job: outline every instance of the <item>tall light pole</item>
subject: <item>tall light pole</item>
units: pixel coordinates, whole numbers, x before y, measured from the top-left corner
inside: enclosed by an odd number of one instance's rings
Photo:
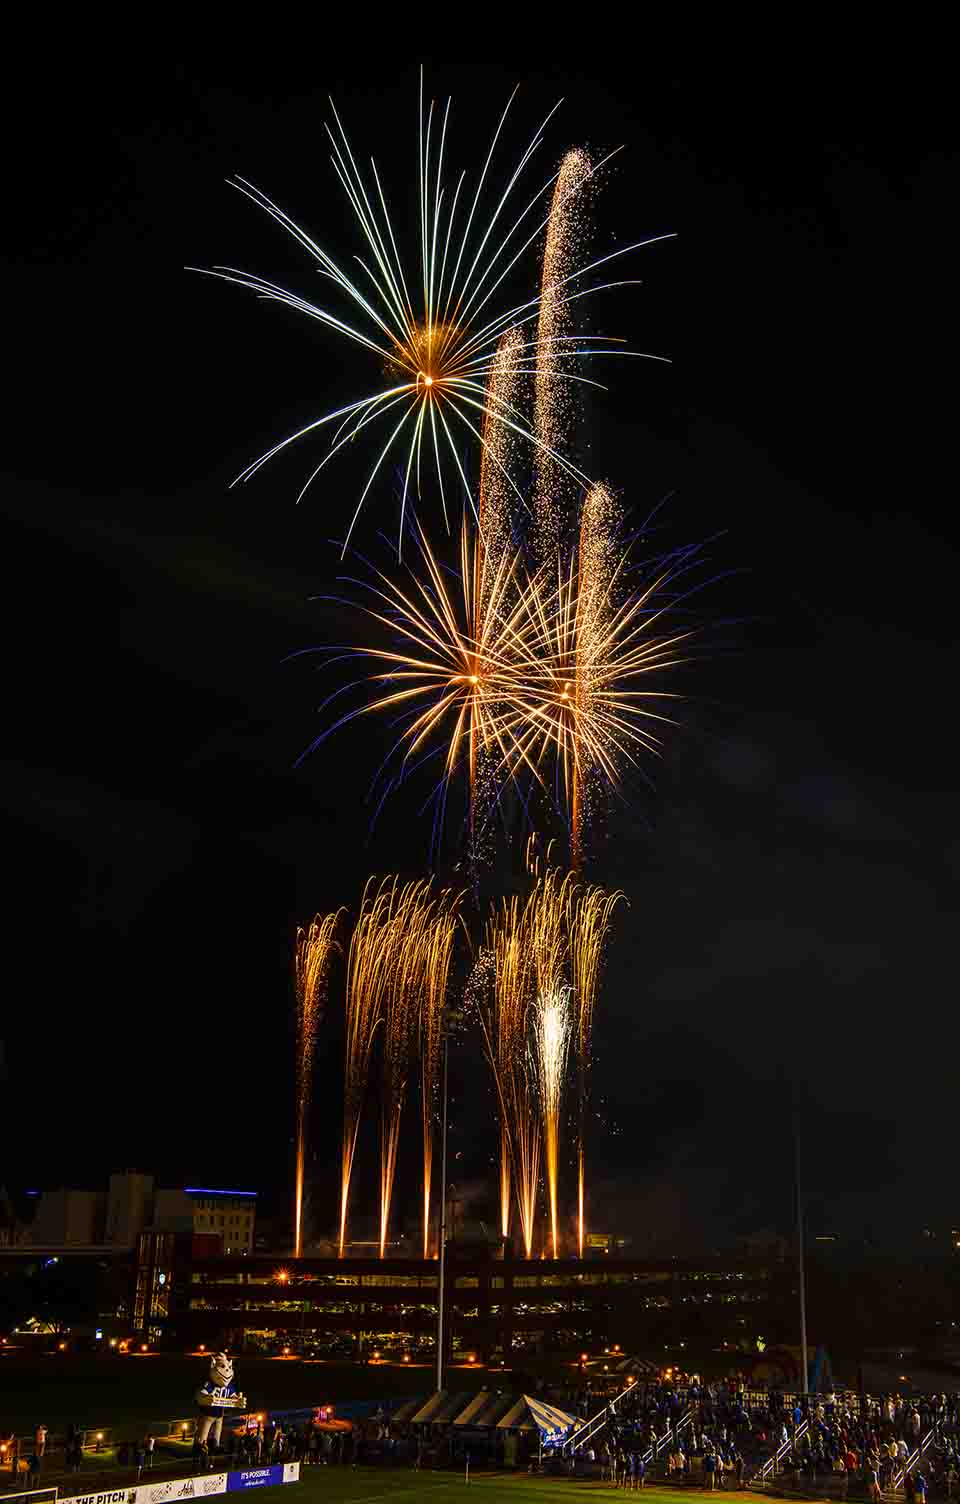
[[[447,1202],[447,1183],[448,1073],[449,1041],[449,1020],[445,1016],[443,1026],[442,1122],[441,1173],[441,1196],[439,1238],[438,1322],[437,1335],[437,1390],[443,1389],[444,1345],[446,1212]]]
[[[808,1390],[809,1380],[806,1312],[804,1237],[803,1211],[800,1182],[799,1136],[794,1116],[794,1139],[796,1195],[797,1245],[799,1284],[801,1355],[801,1374],[802,1392],[805,1396]]]
[[[802,1376],[803,1393],[807,1394],[809,1379],[806,1314],[803,1212],[798,1177],[797,1194],[797,1223],[799,1278],[800,1318]]]

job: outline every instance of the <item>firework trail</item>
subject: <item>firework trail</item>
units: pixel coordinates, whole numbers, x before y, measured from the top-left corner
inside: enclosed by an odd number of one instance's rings
[[[567,167],[536,188],[517,214],[514,195],[554,109],[535,132],[499,195],[490,186],[491,166],[512,100],[501,117],[472,195],[463,172],[452,189],[443,176],[451,100],[443,110],[424,100],[421,76],[418,159],[418,265],[404,263],[375,162],[362,174],[336,109],[327,130],[333,168],[347,196],[364,247],[355,279],[268,195],[242,177],[231,183],[296,241],[348,307],[346,317],[261,277],[225,265],[207,270],[211,277],[249,289],[265,301],[282,303],[370,353],[382,375],[374,390],[317,418],[273,446],[241,472],[234,484],[251,479],[269,460],[306,436],[331,431],[330,446],[299,492],[302,497],[330,459],[363,432],[378,427],[388,435],[378,450],[346,535],[344,550],[375,479],[392,453],[399,459],[404,475],[400,535],[412,478],[419,492],[423,448],[436,471],[445,516],[444,470],[451,464],[470,506],[474,503],[454,434],[478,440],[489,455],[482,429],[489,421],[523,438],[561,474],[580,485],[588,478],[528,425],[521,411],[509,400],[489,396],[487,384],[502,333],[513,326],[523,329],[526,370],[551,368],[551,386],[586,380],[567,369],[582,355],[625,353],[614,339],[579,340],[557,331],[545,347],[537,328],[542,295],[502,308],[505,280],[565,202],[554,189]],[[623,282],[587,283],[593,274],[618,257],[666,236],[658,236],[618,249],[588,265],[574,266],[571,254],[548,268],[552,328],[560,329],[564,308],[574,300]],[[583,168],[587,177],[603,164]],[[543,214],[551,193],[553,208]]]
[[[424,941],[424,978],[420,993],[418,1040],[420,1053],[422,1127],[423,1139],[423,1257],[429,1257],[429,1242],[434,1122],[439,1081],[443,1019],[449,975],[453,955],[459,899],[443,902],[447,895],[442,895]]]
[[[473,551],[472,618],[472,637],[475,643],[497,640],[506,606],[515,593],[513,513],[510,474],[515,444],[512,431],[488,417],[484,420],[476,544]],[[480,741],[471,723],[469,754],[469,822],[471,859],[475,865],[479,860],[477,819],[478,807],[488,810],[497,792],[498,759],[489,744]],[[487,407],[515,406],[519,397],[524,346],[522,332],[514,327],[501,336],[487,383]],[[499,599],[498,581],[506,560],[511,570],[504,599]]]
[[[570,974],[573,988],[575,1016],[574,1039],[577,1079],[578,1250],[582,1259],[585,1239],[585,1134],[593,1019],[603,953],[613,911],[624,896],[621,892],[609,892],[596,885],[585,886],[571,885],[568,889],[566,925],[569,939]]]
[[[296,1165],[295,1172],[294,1255],[300,1258],[302,1246],[303,1202],[308,1109],[310,1100],[317,1029],[324,1010],[327,977],[333,953],[340,948],[335,937],[342,910],[322,917],[317,914],[307,928],[298,928],[296,934],[294,965],[296,1008]]]
[[[575,345],[571,338],[572,304],[564,292],[586,232],[583,190],[593,171],[588,154],[580,148],[566,153],[554,184],[545,245],[538,319],[533,425],[536,436],[534,488],[535,543],[539,559],[551,560],[564,536],[578,487],[568,467],[557,464],[555,455],[566,450],[573,434],[574,396],[570,382],[563,379],[575,362]]]
[[[388,877],[377,883],[371,878],[365,887],[358,919],[353,931],[348,954],[345,1014],[344,1125],[342,1151],[339,1256],[344,1257],[350,1184],[361,1114],[375,1035],[382,1020],[383,1003],[389,980],[391,921],[402,890],[396,877]]]
[[[570,844],[572,869],[579,872],[582,864],[585,785],[589,764],[580,744],[578,726],[588,718],[602,679],[602,664],[598,659],[612,611],[611,593],[619,564],[617,541],[621,517],[611,493],[602,485],[594,485],[587,493],[582,509],[577,560],[577,602],[573,691],[574,707],[572,732],[574,747],[570,767]]]
[[[558,1258],[558,1196],[560,1120],[572,1027],[571,987],[556,980],[549,989],[538,997],[534,1006],[530,1046],[535,1068],[543,1130],[543,1138],[553,1257]]]

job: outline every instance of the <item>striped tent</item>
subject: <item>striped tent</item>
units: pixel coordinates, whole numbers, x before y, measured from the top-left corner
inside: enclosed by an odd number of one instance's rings
[[[547,1448],[561,1444],[577,1423],[576,1417],[534,1397],[523,1394],[497,1423],[499,1429],[527,1431],[536,1431],[539,1435],[542,1446]]]
[[[653,1377],[658,1376],[659,1368],[657,1364],[648,1360],[632,1357],[619,1359],[613,1366],[612,1371],[619,1374],[632,1374]]]
[[[474,1397],[470,1392],[454,1392],[444,1389],[435,1392],[411,1417],[410,1424],[448,1423],[463,1411]]]
[[[425,1403],[426,1397],[422,1394],[407,1401],[391,1414],[391,1423],[397,1422],[404,1423],[411,1421],[416,1413]]]
[[[482,1391],[452,1423],[456,1426],[469,1426],[482,1429],[494,1427],[506,1412],[512,1408],[516,1401],[516,1395],[508,1392],[494,1391]]]

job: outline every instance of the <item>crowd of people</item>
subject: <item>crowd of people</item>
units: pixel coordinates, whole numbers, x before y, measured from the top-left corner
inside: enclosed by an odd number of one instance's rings
[[[908,1504],[924,1504],[931,1487],[938,1498],[952,1499],[960,1495],[960,1394],[888,1395],[868,1398],[850,1394],[787,1398],[779,1390],[749,1391],[735,1381],[723,1384],[691,1384],[680,1389],[660,1383],[638,1384],[610,1405],[608,1419],[591,1451],[603,1476],[618,1487],[642,1488],[653,1473],[678,1483],[693,1482],[707,1491],[741,1488],[776,1458],[776,1470],[806,1492],[831,1492],[846,1497],[853,1479],[873,1502],[896,1483],[903,1486]],[[921,1456],[906,1470],[925,1437],[930,1439]]]
[[[960,1394],[862,1396],[836,1392],[796,1399],[777,1390],[748,1390],[737,1382],[677,1386],[659,1381],[638,1381],[607,1405],[605,1423],[576,1457],[616,1487],[639,1490],[654,1477],[713,1491],[744,1487],[770,1463],[802,1492],[847,1495],[851,1482],[874,1504],[893,1486],[903,1486],[907,1504],[926,1504],[928,1493],[960,1503]],[[449,1426],[416,1427],[394,1423],[381,1411],[351,1425],[312,1420],[295,1424],[279,1417],[244,1427],[225,1425],[222,1442],[213,1447],[196,1437],[191,1451],[194,1470],[242,1468],[295,1460],[303,1465],[356,1465],[374,1461],[407,1466],[458,1466],[471,1450],[475,1464],[506,1467],[534,1465],[539,1449],[526,1437],[493,1431],[486,1447]],[[0,1439],[0,1460],[9,1460],[28,1487],[40,1487],[48,1448],[47,1426],[37,1425],[28,1445]],[[149,1432],[116,1448],[116,1462],[141,1474],[155,1464],[158,1440]],[[605,1401],[598,1392],[544,1395],[584,1416],[601,1412]],[[67,1471],[79,1472],[84,1454],[84,1432],[71,1424],[65,1437],[64,1458]]]

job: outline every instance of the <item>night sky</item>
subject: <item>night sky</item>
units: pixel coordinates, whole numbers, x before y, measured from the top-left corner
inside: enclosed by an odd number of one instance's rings
[[[427,63],[429,88],[454,95],[452,163],[476,164],[514,81],[521,81],[506,161],[561,94],[537,170],[541,179],[569,145],[624,146],[595,200],[595,246],[679,231],[630,261],[643,284],[598,301],[594,324],[675,363],[606,362],[610,394],[589,404],[590,465],[620,488],[636,520],[656,507],[663,546],[709,537],[710,582],[699,596],[709,650],[684,680],[683,727],[610,819],[590,874],[625,890],[597,1021],[594,1224],[628,1231],[639,1249],[698,1247],[789,1222],[794,1107],[812,1223],[853,1237],[898,1238],[923,1221],[960,1214],[941,1156],[956,1134],[958,805],[955,741],[956,469],[948,450],[955,376],[945,313],[956,251],[947,229],[957,165],[931,88],[888,89],[832,75],[683,77],[656,61],[627,65]],[[340,256],[359,249],[322,135],[332,93],[360,155],[375,151],[402,235],[413,236],[417,62],[337,64],[319,61],[116,75],[104,65],[49,80],[45,109],[14,135],[27,96],[8,93],[5,259],[6,434],[2,458],[3,563],[8,615],[2,789],[7,885],[3,1024],[3,1176],[14,1185],[94,1184],[125,1164],[196,1182],[257,1187],[282,1212],[292,1169],[290,946],[296,922],[357,897],[368,872],[424,872],[430,835],[422,784],[398,795],[370,836],[368,790],[387,732],[368,722],[294,765],[322,724],[316,709],[338,672],[289,653],[342,638],[348,613],[315,597],[335,589],[338,538],[358,496],[359,462],[333,463],[299,509],[294,498],[321,448],[303,445],[238,491],[227,487],[240,468],[302,422],[369,389],[367,361],[306,320],[182,269],[228,262],[318,297],[311,261],[223,180],[238,172],[257,182]],[[492,1148],[488,1078],[473,1038],[455,1058],[455,1175],[478,1216]],[[317,1077],[316,1229],[332,1221],[339,1115],[338,1024],[331,1020]],[[359,540],[369,553],[396,523],[395,481],[373,491]],[[416,1135],[411,1115],[400,1187],[411,1183]]]

